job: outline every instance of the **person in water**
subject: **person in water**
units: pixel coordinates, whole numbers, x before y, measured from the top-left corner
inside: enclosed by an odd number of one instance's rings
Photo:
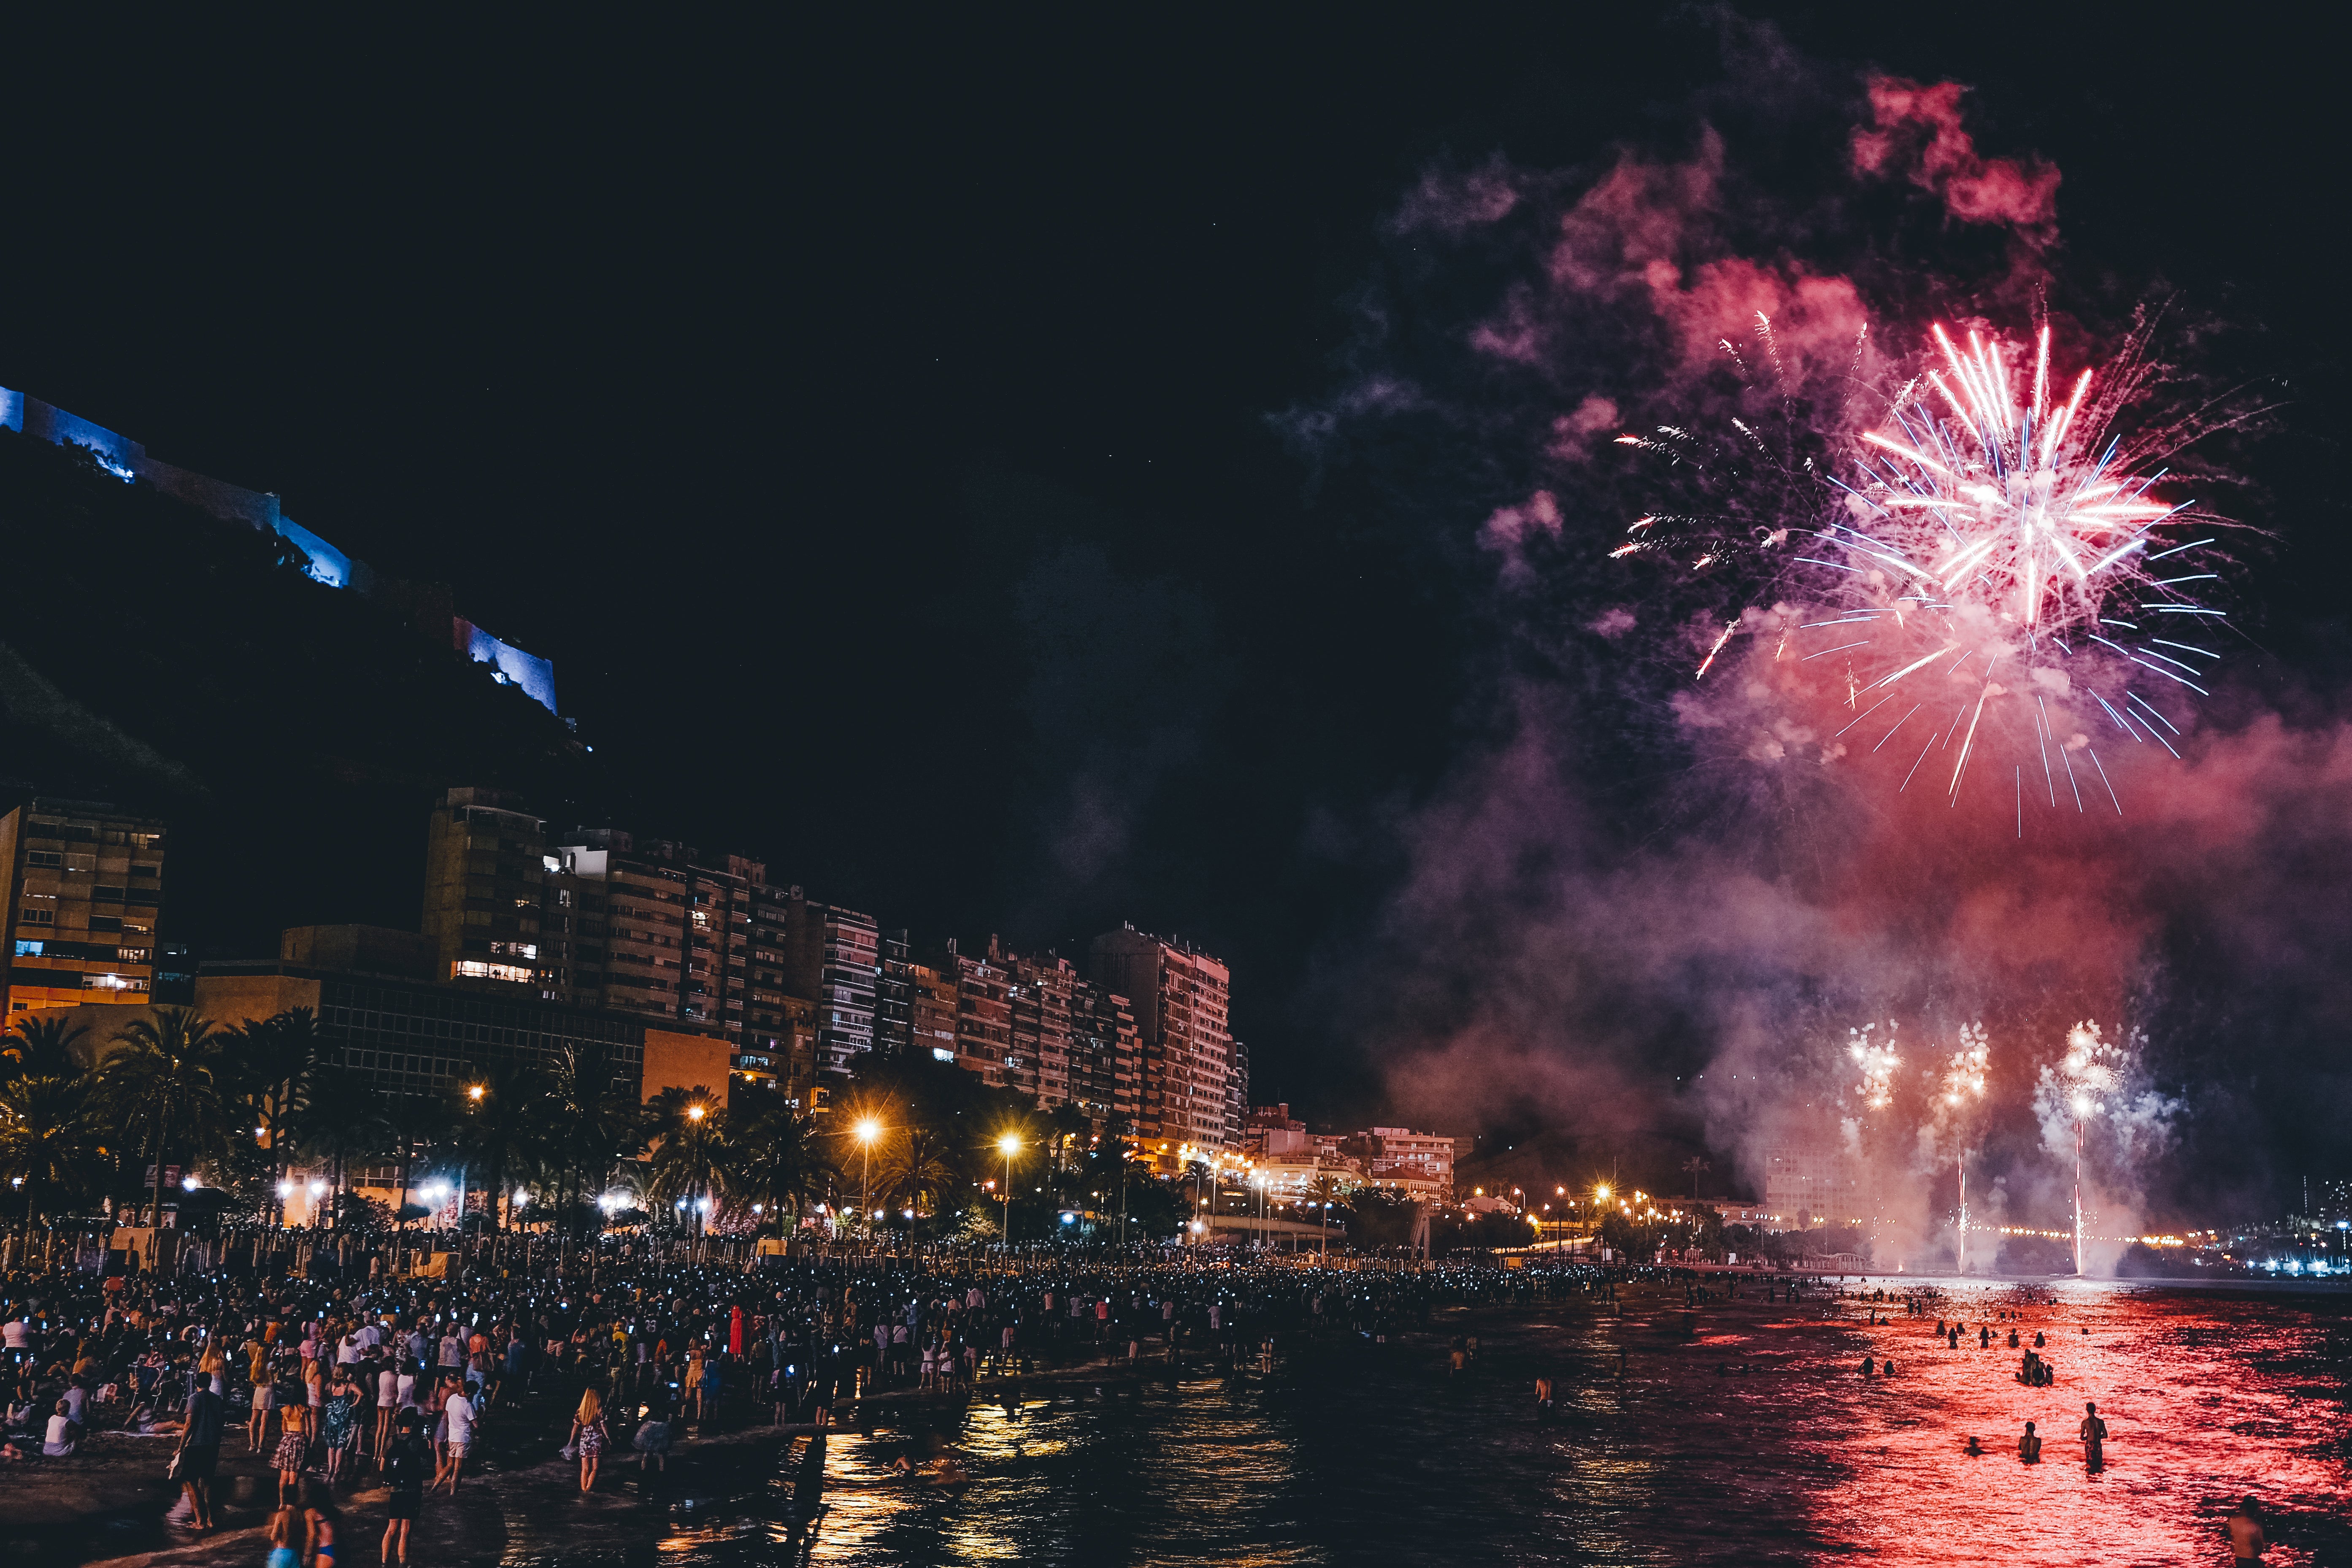
[[[2106,1424],[2097,1415],[2095,1402],[2085,1402],[2086,1415],[2080,1426],[2080,1436],[2085,1448],[2086,1468],[2095,1471],[2103,1468],[2103,1445],[2107,1433]]]
[[[2232,1550],[2234,1560],[2240,1564],[2258,1563],[2269,1544],[2257,1500],[2252,1495],[2242,1497],[2240,1506],[2229,1515],[2225,1522],[2225,1531]]]
[[[2024,1431],[2018,1443],[2018,1452],[2021,1462],[2027,1464],[2036,1464],[2041,1457],[2042,1440],[2036,1432],[2035,1423],[2030,1420],[2025,1423]]]
[[[1964,1453],[1969,1457],[1982,1457],[1984,1451],[1978,1437],[1972,1435],[1968,1437]]]
[[[1535,1384],[1537,1416],[1538,1420],[1549,1420],[1554,1411],[1554,1387],[1552,1379],[1549,1375],[1537,1377]]]

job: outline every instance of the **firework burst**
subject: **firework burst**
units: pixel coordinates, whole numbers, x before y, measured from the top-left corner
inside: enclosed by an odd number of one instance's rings
[[[1852,752],[1887,758],[1908,792],[1925,771],[1955,803],[1990,751],[2011,777],[2020,835],[2032,774],[2049,805],[2123,807],[2094,738],[2174,749],[2186,721],[2179,701],[2208,694],[2225,612],[2203,601],[2221,575],[2200,557],[2225,524],[2168,482],[2168,462],[2186,445],[2232,421],[2203,410],[2125,430],[2121,416],[2149,400],[2158,375],[2142,328],[2105,371],[2055,372],[2047,326],[2024,346],[1935,327],[1928,363],[1887,400],[1884,416],[1862,429],[1847,405],[1801,398],[1761,316],[1756,331],[1771,372],[1769,387],[1731,342],[1721,345],[1748,391],[1777,394],[1773,417],[1730,420],[1731,437],[1714,440],[1678,426],[1619,441],[1670,466],[1674,502],[1639,516],[1612,556],[1669,556],[1689,573],[1739,572],[1751,607],[1712,628],[1694,676],[1704,681],[1738,633],[1769,638],[1781,683],[1813,705],[1825,763]],[[1862,341],[1846,384],[1859,386]],[[1828,702],[1845,711],[1824,724]]]
[[[1854,1091],[1867,1110],[1883,1110],[1891,1106],[1895,1078],[1900,1067],[1900,1057],[1893,1042],[1893,1027],[1890,1024],[1888,1037],[1884,1042],[1872,1039],[1872,1026],[1851,1032],[1847,1054],[1861,1074]]]

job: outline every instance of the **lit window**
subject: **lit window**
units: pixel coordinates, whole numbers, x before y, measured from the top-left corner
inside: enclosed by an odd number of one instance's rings
[[[15,955],[19,957],[27,956],[43,956],[45,944],[42,941],[19,939],[15,942]]]
[[[533,972],[529,967],[472,960],[460,960],[453,963],[453,978],[484,978],[511,983],[529,984],[534,980]]]

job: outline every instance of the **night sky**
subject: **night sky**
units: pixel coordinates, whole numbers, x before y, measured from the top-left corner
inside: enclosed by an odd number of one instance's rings
[[[1258,1090],[1324,1121],[1385,1109],[1362,1026],[1404,962],[1388,915],[1423,812],[1503,721],[1507,651],[1476,530],[1516,481],[1454,451],[1459,509],[1397,494],[1376,465],[1300,440],[1302,418],[1360,381],[1366,311],[1445,293],[1395,286],[1417,263],[1389,218],[1427,171],[1502,160],[1589,180],[1621,145],[1679,150],[1725,98],[1769,99],[1748,28],[1715,11],[1552,7],[1518,21],[1330,11],[1279,22],[801,24],[680,31],[646,13],[628,25],[257,34],[16,31],[11,52],[0,380],[142,439],[156,457],[281,496],[291,518],[391,573],[452,582],[462,613],[556,664],[562,705],[607,765],[628,826],[766,858],[771,875],[914,930],[1072,951],[1119,919],[1193,939],[1235,965],[1234,1027],[1253,1046]],[[1777,35],[1820,81],[1959,80],[1981,145],[2056,163],[2066,269],[2135,291],[2167,287],[2247,331],[2240,363],[2289,388],[2296,408],[2259,479],[2280,541],[2261,587],[2287,684],[2334,700],[2344,517],[2334,481],[2343,352],[2339,49],[2288,22],[2244,11],[2181,37],[2141,13],[2096,26],[2057,6],[1953,12],[1873,5],[1778,12]]]

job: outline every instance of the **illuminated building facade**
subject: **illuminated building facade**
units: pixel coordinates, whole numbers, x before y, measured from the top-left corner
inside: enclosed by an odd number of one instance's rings
[[[1230,971],[1221,961],[1186,946],[1139,931],[1131,925],[1096,937],[1089,955],[1094,983],[1133,1002],[1142,1052],[1142,1089],[1139,1121],[1139,1135],[1171,1146],[1217,1150],[1228,1145],[1232,1062],[1229,1020]]]
[[[12,1016],[49,1008],[95,1003],[142,1005],[152,1000],[157,930],[164,897],[166,842],[163,823],[122,813],[110,805],[37,796],[0,816],[0,870],[6,876],[0,910],[12,942],[5,1011]]]
[[[84,447],[101,468],[128,482],[142,482],[213,515],[280,535],[307,559],[309,575],[324,584],[394,600],[436,637],[446,634],[457,650],[475,662],[491,664],[496,679],[518,688],[553,712],[557,711],[552,663],[509,644],[448,611],[446,588],[436,593],[379,576],[363,561],[352,557],[284,515],[277,492],[257,492],[151,458],[142,444],[18,391],[0,387],[0,426],[56,445]],[[439,598],[439,614],[429,613],[429,602]]]

